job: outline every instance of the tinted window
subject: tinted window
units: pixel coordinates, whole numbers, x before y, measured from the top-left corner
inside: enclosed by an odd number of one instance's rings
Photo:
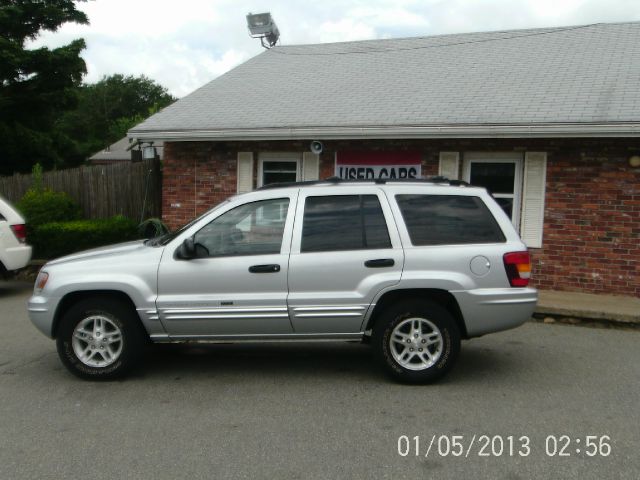
[[[391,244],[385,219],[379,200],[376,196],[370,195],[361,196],[362,203],[364,230],[364,248],[376,249],[385,248],[391,248]]]
[[[505,238],[494,218],[480,198],[467,196],[408,195],[397,195],[396,198],[402,214],[413,245],[419,246],[428,245],[484,243],[495,243],[504,242]]]
[[[228,211],[215,219],[195,234],[194,241],[204,256],[224,256],[270,254],[280,253],[289,199],[274,199],[245,204]]]
[[[306,252],[390,248],[391,244],[385,219],[378,198],[374,195],[344,195],[342,196],[319,196],[307,197],[305,204],[301,251]]]
[[[471,185],[484,186],[491,194],[501,193],[514,194],[515,170],[516,164],[511,162],[493,163],[471,163],[470,180]]]

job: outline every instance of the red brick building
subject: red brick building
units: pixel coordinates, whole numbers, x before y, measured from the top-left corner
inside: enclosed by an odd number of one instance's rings
[[[269,50],[201,88],[133,129],[129,135],[143,141],[165,141],[163,168],[163,220],[171,227],[179,226],[229,196],[273,182],[324,178],[336,175],[349,177],[440,176],[463,179],[488,188],[507,212],[532,252],[535,284],[542,288],[640,296],[640,22],[575,27],[285,47]],[[310,151],[311,140],[321,141],[324,149],[318,154]]]

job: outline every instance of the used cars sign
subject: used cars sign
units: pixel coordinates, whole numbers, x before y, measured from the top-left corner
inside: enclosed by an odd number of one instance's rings
[[[375,151],[343,151],[336,154],[335,176],[344,179],[394,179],[421,178],[421,156],[419,152],[397,152]]]

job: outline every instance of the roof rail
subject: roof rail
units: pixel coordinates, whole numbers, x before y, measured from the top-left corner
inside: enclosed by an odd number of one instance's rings
[[[397,183],[417,183],[440,184],[447,184],[451,186],[470,186],[470,184],[461,180],[451,180],[442,176],[436,176],[423,179],[408,178],[398,179],[344,179],[334,176],[319,180],[292,182],[273,183],[264,185],[256,190],[265,190],[277,188],[296,187],[308,186],[325,184],[326,185],[336,185],[346,183],[378,184]]]

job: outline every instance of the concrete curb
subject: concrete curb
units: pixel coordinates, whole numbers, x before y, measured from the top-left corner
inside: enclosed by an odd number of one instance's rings
[[[534,316],[551,319],[566,319],[568,323],[591,322],[608,323],[620,326],[636,327],[640,328],[640,299],[633,297],[629,297],[571,292],[539,291],[539,301]]]

